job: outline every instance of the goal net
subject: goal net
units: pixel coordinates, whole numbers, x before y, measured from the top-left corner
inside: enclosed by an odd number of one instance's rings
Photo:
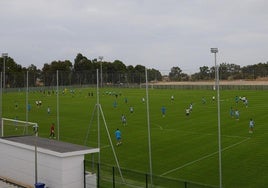
[[[2,118],[2,129],[1,131],[2,135],[1,135],[2,137],[13,136],[30,135],[34,135],[35,133],[35,128],[37,127],[37,123],[24,121],[19,120],[15,119]]]

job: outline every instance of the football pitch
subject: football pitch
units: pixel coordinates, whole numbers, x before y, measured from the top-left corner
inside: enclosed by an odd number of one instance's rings
[[[100,104],[103,114],[100,115],[100,129],[101,163],[117,166],[115,160],[106,130],[106,124],[121,168],[149,173],[148,119],[150,128],[152,169],[154,175],[215,186],[219,186],[218,136],[217,101],[212,100],[213,95],[217,98],[216,91],[210,90],[150,89],[149,90],[149,109],[147,109],[147,101],[143,102],[142,98],[146,98],[146,89],[106,88],[101,88],[99,96]],[[267,124],[268,90],[220,90],[220,112],[222,159],[222,181],[223,187],[234,188],[240,187],[247,188],[268,186],[267,174],[268,174]],[[31,106],[27,116],[28,121],[39,123],[39,136],[49,138],[50,124],[59,122],[59,132],[55,131],[60,140],[92,147],[98,147],[98,137],[96,88],[76,88],[73,93],[67,88],[64,93],[60,92],[58,100],[59,113],[57,113],[57,95],[53,92],[30,91],[28,95],[28,101]],[[2,117],[26,121],[26,93],[22,91],[18,92],[4,92],[2,98],[3,102]],[[122,144],[117,147],[114,132],[118,128],[122,131]],[[248,100],[248,107],[240,100],[236,105],[235,96],[245,96]],[[230,107],[237,110],[241,113],[239,119],[230,116]],[[255,122],[254,132],[249,134],[249,121],[251,117]],[[185,113],[185,109],[189,107],[192,102],[193,108],[188,117]],[[122,124],[121,117],[124,113],[127,120],[126,126]],[[42,101],[42,106],[38,107],[34,101]],[[161,110],[164,105],[166,112],[164,117]],[[134,113],[130,113],[130,106],[134,109]],[[52,110],[48,115],[47,111],[48,107]],[[173,95],[175,100],[170,100]]]

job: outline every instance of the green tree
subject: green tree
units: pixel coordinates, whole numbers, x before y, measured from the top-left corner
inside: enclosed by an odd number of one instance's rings
[[[146,81],[145,78],[145,66],[141,65],[136,65],[134,68],[134,82],[140,84],[140,83],[144,83]]]
[[[172,81],[181,81],[181,77],[182,71],[179,67],[172,67],[170,72],[169,75],[169,79]]]
[[[5,76],[3,76],[5,79],[5,86],[6,88],[11,87],[23,87],[24,85],[24,78],[22,66],[16,63],[13,58],[9,57],[4,57],[6,58],[5,61]],[[4,65],[4,59],[2,58],[1,57],[1,62],[0,66],[1,72],[4,72],[4,68],[3,63]]]
[[[161,81],[162,80],[162,76],[160,72],[158,70],[154,69],[148,69],[147,71],[148,75],[148,79],[149,83],[151,81]]]
[[[58,70],[59,78],[59,85],[70,85],[71,83],[71,79],[70,77],[72,69],[72,63],[68,60],[64,60],[66,61],[54,61],[50,63],[52,64],[44,64],[44,66],[42,70],[43,72],[43,80],[45,85],[48,86],[53,86],[57,85],[57,78],[56,74]]]
[[[41,83],[42,82],[41,77],[41,70],[36,67],[35,65],[31,64],[32,65],[28,66],[28,68],[24,70],[24,72],[28,71],[28,85],[32,87],[37,85]]]
[[[73,83],[81,85],[84,84],[91,84],[96,83],[96,70],[95,66],[92,62],[91,60],[79,53],[76,57],[74,61],[74,65],[73,74],[72,79],[73,77]]]
[[[211,79],[211,77],[210,70],[208,66],[203,66],[199,68],[200,72],[199,73],[199,79],[203,80],[207,80]]]

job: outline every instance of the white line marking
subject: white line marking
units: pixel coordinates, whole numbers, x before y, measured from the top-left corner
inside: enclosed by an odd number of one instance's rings
[[[202,133],[202,134],[200,132],[188,131],[183,131],[176,129],[175,129],[168,128],[164,130],[167,131],[175,131],[182,132],[190,134],[206,135],[210,136],[214,136],[219,134],[206,133]],[[250,137],[243,136],[229,135],[220,135],[223,137],[237,138],[241,138],[245,139]]]
[[[210,154],[205,156],[198,159],[185,164],[181,166],[171,170],[165,172],[160,175],[160,176],[164,176],[168,174],[183,168],[190,165],[200,161],[207,158],[212,156],[218,153],[218,151],[214,152]],[[245,139],[239,142],[229,146],[221,150],[224,151],[240,144],[249,140],[251,138],[245,138]]]
[[[104,145],[106,146],[102,146],[101,149],[104,149],[110,147],[110,145]]]
[[[163,130],[163,127],[161,125],[154,123],[150,123],[153,125],[157,125],[155,126],[159,127],[160,130]]]

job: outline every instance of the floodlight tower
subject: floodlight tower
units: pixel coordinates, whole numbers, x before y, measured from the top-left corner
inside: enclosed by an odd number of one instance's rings
[[[101,89],[103,85],[103,81],[102,70],[102,64],[103,56],[99,56],[100,64],[101,65],[100,68],[100,72],[101,76],[100,74],[101,82]]]
[[[5,76],[5,65],[6,57],[8,57],[8,53],[2,53],[3,63],[3,87],[5,90],[5,81],[6,83]]]
[[[219,84],[219,67],[217,66],[216,55],[218,52],[218,48],[211,48],[211,53],[214,53],[215,61],[215,87],[217,90],[217,99],[218,115],[218,145],[219,161],[219,188],[222,188],[222,170],[221,153],[221,134],[220,117],[220,101]]]
[[[217,72],[216,68],[217,70],[216,65],[217,67],[216,59],[216,55],[218,52],[218,48],[211,48],[211,53],[214,53],[215,61],[215,83],[214,87],[216,90],[217,83],[217,79],[216,81],[217,76]]]

